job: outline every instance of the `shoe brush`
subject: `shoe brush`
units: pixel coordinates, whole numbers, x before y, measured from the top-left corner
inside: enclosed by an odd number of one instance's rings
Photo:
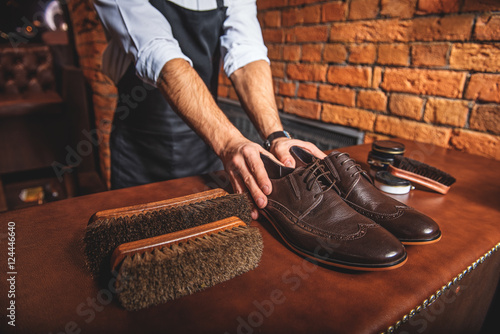
[[[388,166],[388,171],[394,176],[405,179],[442,194],[446,194],[449,190],[451,185],[456,182],[455,178],[449,174],[432,166],[426,164],[412,159],[401,156],[395,156],[393,164]]]
[[[155,237],[123,244],[117,247],[113,253],[111,261],[111,268],[117,272],[115,287],[118,299],[124,308],[131,311],[166,302],[199,291],[230,279],[255,268],[259,262],[263,251],[262,238],[259,231],[256,227],[250,227],[238,217],[231,217],[222,220],[191,228]]]
[[[244,194],[229,194],[221,189],[214,189],[208,191],[172,199],[97,212],[90,219],[85,231],[84,239],[86,260],[87,267],[94,276],[98,276],[109,273],[109,265],[113,251],[121,244],[162,235],[202,225],[233,216],[237,216],[246,223],[251,223],[251,208],[249,200]]]

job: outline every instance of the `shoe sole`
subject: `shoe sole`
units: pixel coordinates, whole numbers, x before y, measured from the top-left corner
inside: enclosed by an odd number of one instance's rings
[[[407,261],[407,253],[402,260],[393,264],[373,267],[373,266],[359,264],[359,265],[352,264],[350,265],[336,262],[328,261],[322,259],[303,251],[292,244],[288,242],[288,241],[283,235],[272,218],[263,210],[259,210],[262,215],[267,219],[280,236],[283,241],[287,244],[290,249],[302,256],[329,266],[339,267],[340,268],[361,271],[384,271],[396,269],[404,265]]]
[[[441,240],[442,235],[441,231],[439,235],[439,236],[434,239],[429,240],[417,241],[404,241],[400,240],[403,245],[426,245],[435,243]]]

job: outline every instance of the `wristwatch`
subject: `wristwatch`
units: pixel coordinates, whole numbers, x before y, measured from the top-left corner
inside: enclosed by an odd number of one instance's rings
[[[290,134],[286,131],[276,131],[278,132],[274,132],[269,135],[263,145],[264,148],[269,151],[271,147],[272,141],[278,138],[285,137],[291,139],[291,138]]]

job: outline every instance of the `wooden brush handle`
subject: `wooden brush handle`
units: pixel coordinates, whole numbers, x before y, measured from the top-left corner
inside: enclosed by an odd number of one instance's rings
[[[418,184],[442,194],[446,194],[450,188],[450,187],[421,175],[410,172],[393,166],[394,165],[389,165],[388,168],[389,173],[397,177],[411,181]]]
[[[138,253],[143,253],[147,251],[152,252],[155,247],[159,249],[190,240],[203,237],[207,235],[219,232],[241,226],[248,226],[239,218],[234,216],[225,219],[187,229],[150,238],[144,239],[122,244],[115,249],[112,255],[111,262],[111,267],[114,271],[120,264],[126,256],[131,256]]]
[[[166,200],[118,208],[100,211],[95,213],[89,220],[89,224],[99,219],[106,218],[110,218],[124,216],[130,216],[148,211],[171,208],[179,206],[182,206],[223,196],[228,195],[228,193],[222,189],[218,188],[202,192]]]

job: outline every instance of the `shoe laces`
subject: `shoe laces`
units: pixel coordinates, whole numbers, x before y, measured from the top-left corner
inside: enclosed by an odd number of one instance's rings
[[[306,167],[300,175],[305,175],[304,180],[306,183],[306,189],[311,192],[314,183],[318,182],[323,190],[314,196],[315,198],[320,195],[328,191],[334,187],[338,193],[340,191],[335,185],[335,180],[331,177],[331,173],[329,170],[325,170],[322,165],[320,159],[317,159],[315,162]]]
[[[346,167],[346,171],[348,171],[353,168],[355,169],[353,173],[349,176],[353,177],[361,173],[364,173],[364,171],[359,164],[357,164],[355,160],[351,158],[350,157],[348,153],[343,152],[335,155],[333,156],[337,159],[343,156],[346,156],[346,159],[340,162],[340,166],[342,166],[345,164],[350,162],[350,164]]]

